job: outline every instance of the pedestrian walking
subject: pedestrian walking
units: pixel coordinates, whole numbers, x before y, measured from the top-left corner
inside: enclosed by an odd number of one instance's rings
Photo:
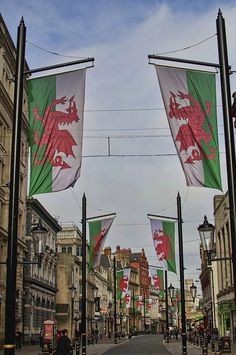
[[[43,345],[43,330],[41,327],[39,335],[40,348],[41,347],[42,349]]]
[[[22,344],[22,335],[21,331],[17,328],[15,334],[16,344],[16,348],[17,350],[21,350]]]
[[[58,342],[56,351],[56,355],[69,355],[71,351],[71,342],[67,334],[67,330],[65,329],[63,329],[61,333],[61,336]]]

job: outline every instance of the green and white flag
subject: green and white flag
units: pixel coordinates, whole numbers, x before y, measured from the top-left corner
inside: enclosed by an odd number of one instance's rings
[[[126,269],[118,270],[116,275],[117,277],[117,299],[119,300],[123,298],[126,293],[128,289],[130,277],[130,272],[131,272],[130,268],[128,268]]]
[[[214,73],[168,67],[160,66],[156,66],[156,70],[160,86],[166,112],[173,140],[182,165],[186,180],[187,186],[207,187],[222,190],[220,170],[219,153],[217,126],[216,99],[215,77]]]
[[[123,304],[123,308],[130,308],[131,306],[131,290],[128,290],[123,296],[123,300],[122,298]]]
[[[143,304],[143,296],[141,295],[136,295],[135,297],[134,295],[135,309],[135,310],[139,311],[142,310]]]
[[[89,265],[88,270],[91,271],[91,269],[99,265],[101,256],[107,235],[110,228],[116,215],[117,214],[108,214],[110,215],[103,216],[99,216],[94,218],[88,219],[89,229],[89,240],[90,238],[89,247]]]
[[[150,277],[151,279],[151,283],[159,293],[160,298],[161,297],[164,297],[164,278],[163,274],[164,274],[162,269],[158,269],[153,267],[150,267],[149,270]]]
[[[66,189],[74,185],[80,175],[82,155],[83,122],[85,87],[85,83],[86,69],[54,75],[28,80],[29,109],[31,158],[30,167],[30,182],[29,195],[59,191]]]
[[[154,246],[157,256],[159,265],[158,266],[168,270],[176,273],[175,249],[175,222],[168,221],[150,218],[151,227]]]

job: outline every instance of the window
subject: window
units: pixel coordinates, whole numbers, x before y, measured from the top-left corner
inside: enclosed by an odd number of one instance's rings
[[[82,256],[82,247],[81,246],[77,246],[76,253],[77,256]]]

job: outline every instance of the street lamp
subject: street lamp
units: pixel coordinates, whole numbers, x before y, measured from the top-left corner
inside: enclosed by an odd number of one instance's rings
[[[172,284],[171,282],[170,285],[168,288],[169,296],[171,300],[171,304],[172,302],[172,300],[174,296],[174,292],[175,288]]]
[[[197,288],[194,284],[193,282],[192,285],[190,288],[191,293],[193,300],[194,303],[195,301],[196,296],[197,294]]]
[[[213,249],[214,243],[214,232],[215,228],[214,225],[209,223],[205,214],[203,224],[199,225],[198,229],[201,241],[203,248],[204,253],[207,255],[208,264],[210,265],[212,260]]]
[[[97,286],[93,285],[95,286],[92,286],[94,299],[94,320],[96,328],[96,331],[98,326],[95,318],[95,312],[100,312],[100,300],[99,300],[100,298],[98,296],[98,290],[99,290]]]
[[[42,223],[41,218],[39,218],[38,223],[31,229],[32,237],[33,237],[34,251],[35,254],[38,258],[38,266],[41,267],[42,259],[42,258],[44,254],[42,250],[42,242],[44,242],[45,237],[48,232],[48,230]]]
[[[74,313],[74,307],[75,297],[77,290],[77,289],[74,285],[73,283],[72,285],[69,289],[71,292],[71,339],[73,335],[73,329]],[[75,329],[74,334],[75,336],[76,330],[76,326]]]
[[[172,310],[172,300],[174,296],[174,292],[175,288],[172,284],[171,282],[170,285],[168,288],[169,298],[170,296],[171,302],[170,312],[171,320],[171,326],[173,325]]]

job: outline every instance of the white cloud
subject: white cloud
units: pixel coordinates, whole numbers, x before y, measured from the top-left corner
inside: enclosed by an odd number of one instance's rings
[[[133,20],[129,28],[128,22],[118,18],[122,12],[121,8],[115,20],[116,29],[112,32],[114,38],[105,35],[104,31],[112,27],[113,19],[111,6],[107,15],[99,13],[92,13],[92,17],[96,22],[98,43],[93,30],[90,38],[89,23],[85,23],[82,17],[70,16],[62,16],[53,2],[40,1],[29,6],[26,0],[21,6],[17,0],[7,5],[14,17],[7,16],[7,23],[12,31],[18,24],[17,20],[23,13],[27,26],[27,37],[42,47],[71,55],[95,57],[95,68],[87,70],[86,109],[161,108],[155,111],[131,111],[85,112],[85,135],[92,135],[91,129],[158,128],[168,128],[154,68],[148,64],[147,54],[159,53],[182,48],[202,40],[216,33],[215,21],[217,16],[218,6],[202,13],[180,11],[174,12],[168,5],[154,6],[145,13],[145,18],[137,21]],[[183,218],[186,222],[183,226],[184,240],[193,240],[198,238],[197,226],[202,222],[205,213],[209,220],[213,220],[212,208],[214,195],[220,193],[216,190],[194,188],[188,189],[185,184],[184,175],[177,157],[115,158],[84,158],[82,165],[81,177],[76,184],[73,193],[69,190],[53,194],[36,196],[53,215],[59,215],[61,221],[72,220],[78,223],[81,219],[81,209],[75,199],[80,203],[84,192],[87,196],[87,204],[96,208],[88,207],[88,217],[105,212],[117,212],[117,217],[109,233],[108,243],[114,246],[119,244],[123,247],[139,248],[146,247],[146,254],[153,258],[151,234],[147,218],[147,213],[176,216],[176,195],[180,192],[183,205]],[[118,154],[137,154],[175,153],[173,143],[169,138],[155,138],[143,139],[111,139],[111,152]],[[218,62],[216,37],[190,49],[172,55],[177,57],[214,62]],[[234,21],[236,14],[236,6],[225,4],[222,10],[226,20],[229,54],[232,67],[235,63],[234,51],[236,39],[234,35]],[[27,60],[32,67],[52,64],[57,61],[65,61],[65,58],[52,56],[27,45]],[[84,139],[84,155],[107,154],[107,138],[102,140]],[[197,242],[186,244],[185,255],[185,264],[189,272],[194,271],[198,265],[198,256],[192,256],[192,250],[198,253]],[[108,132],[94,132],[93,135],[125,135],[124,131]],[[222,155],[222,172],[225,192],[226,185],[224,156]],[[167,130],[145,131],[145,134],[169,134]],[[126,134],[144,134],[142,131],[127,131]],[[131,222],[132,226],[115,226]],[[232,76],[232,89],[236,82]],[[83,32],[83,27],[87,29],[87,34]],[[83,39],[81,47],[80,43],[80,35]],[[87,35],[88,45],[84,44]],[[155,259],[150,259],[153,265]],[[221,144],[221,151],[225,150]]]

